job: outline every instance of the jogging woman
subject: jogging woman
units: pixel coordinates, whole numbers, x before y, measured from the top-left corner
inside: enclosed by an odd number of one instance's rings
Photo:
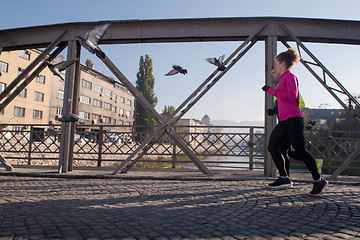
[[[276,90],[268,86],[263,86],[262,90],[276,97],[278,102],[278,110],[279,122],[274,129],[271,134],[269,141],[268,149],[279,172],[279,178],[272,183],[267,185],[272,188],[285,187],[292,187],[293,184],[289,178],[285,167],[285,163],[280,151],[279,152],[279,147],[283,140],[289,137],[292,145],[295,151],[304,162],[312,175],[314,181],[312,190],[309,194],[316,196],[321,194],[328,184],[328,182],[320,177],[314,157],[305,149],[304,126],[304,122],[302,114],[299,108],[299,86],[297,77],[290,71],[292,67],[300,58],[297,52],[290,48],[286,51],[279,54],[275,57],[275,63],[274,70],[282,76]]]

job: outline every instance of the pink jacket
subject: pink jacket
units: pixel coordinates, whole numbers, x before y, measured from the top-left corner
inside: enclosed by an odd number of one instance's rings
[[[278,101],[279,121],[283,121],[293,117],[303,117],[301,112],[299,108],[299,86],[297,77],[289,70],[288,70],[282,74],[281,78],[276,90],[272,88],[267,89],[267,93],[268,93],[276,97]]]

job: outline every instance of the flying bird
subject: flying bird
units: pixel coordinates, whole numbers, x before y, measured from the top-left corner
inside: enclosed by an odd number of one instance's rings
[[[56,119],[62,122],[79,122],[80,124],[84,124],[84,120],[79,117],[78,115],[70,113],[65,113],[67,114],[63,115],[59,118]]]
[[[82,46],[86,49],[91,53],[94,54],[94,52],[98,58],[104,59],[105,57],[105,53],[98,47],[98,43],[101,38],[104,34],[110,25],[111,24],[105,24],[98,26],[94,27],[91,31],[86,33],[85,38],[83,38],[79,36],[77,36],[77,38],[81,46]]]
[[[226,70],[224,69],[226,68],[223,62],[225,55],[220,56],[217,60],[217,58],[207,58],[206,60],[210,63],[218,67],[217,69],[220,71]]]
[[[178,73],[181,73],[185,75],[187,74],[187,71],[188,70],[184,69],[178,65],[173,65],[173,69],[171,71],[166,74],[165,75],[165,76],[169,76],[174,75]]]
[[[60,72],[65,70],[65,69],[69,67],[73,64],[79,60],[71,60],[69,61],[63,61],[56,64],[52,64],[48,61],[46,61],[46,63],[51,72],[55,75],[59,77],[64,81],[64,79],[62,77]]]

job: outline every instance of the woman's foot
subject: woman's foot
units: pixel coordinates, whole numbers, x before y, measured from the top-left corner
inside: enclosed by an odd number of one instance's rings
[[[293,185],[292,181],[287,177],[280,177],[277,179],[272,183],[268,184],[268,187],[272,188],[276,188],[283,187],[291,188]]]

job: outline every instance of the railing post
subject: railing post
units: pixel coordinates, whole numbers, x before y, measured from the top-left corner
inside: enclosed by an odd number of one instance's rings
[[[254,128],[252,127],[251,126],[249,130],[250,132],[250,137],[249,142],[251,143],[249,150],[249,170],[253,170],[253,156],[255,144],[254,141]]]
[[[172,161],[172,168],[175,168],[176,166],[176,144],[173,140],[172,142],[173,146]]]
[[[103,139],[104,129],[103,131],[103,126],[100,126],[98,141],[99,141],[98,144],[99,144],[98,151],[98,158],[97,167],[101,167],[102,153]]]
[[[331,140],[332,142],[331,131],[329,130],[327,130],[327,156],[328,154],[327,161],[328,159],[326,166],[327,164],[327,174],[332,174],[331,164],[332,160],[332,153]]]
[[[32,149],[33,137],[34,139],[33,134],[34,134],[33,130],[33,126],[31,126],[30,129],[30,136],[28,140],[29,144],[28,159],[28,165],[31,165],[31,155]]]

